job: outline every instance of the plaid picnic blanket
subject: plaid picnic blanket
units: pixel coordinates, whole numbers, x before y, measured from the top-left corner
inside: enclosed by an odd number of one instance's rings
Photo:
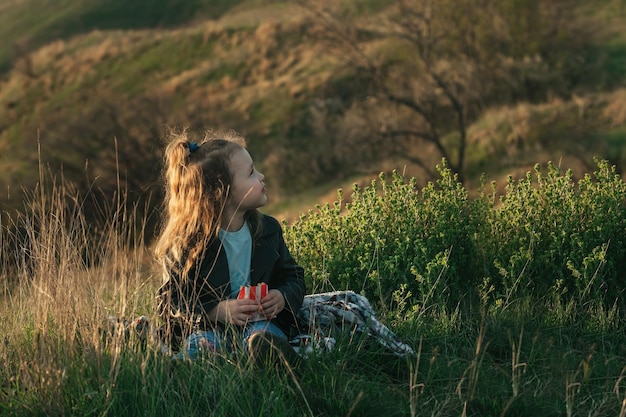
[[[360,333],[364,332],[393,353],[399,356],[413,355],[414,351],[411,347],[404,343],[386,326],[376,319],[376,315],[367,298],[352,291],[338,291],[332,292],[312,294],[304,297],[303,305],[297,314],[298,321],[303,329],[308,329],[303,336],[297,338],[312,339],[316,341],[315,349],[330,350],[334,347],[335,341],[332,335],[336,329],[350,329]],[[304,354],[308,353],[310,349],[300,353]],[[300,347],[306,344],[300,343]],[[292,345],[297,344],[292,341]]]

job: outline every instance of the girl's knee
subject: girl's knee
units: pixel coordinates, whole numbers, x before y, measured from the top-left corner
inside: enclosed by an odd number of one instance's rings
[[[196,358],[200,355],[214,353],[218,351],[220,347],[219,341],[213,332],[200,332],[189,336],[184,350],[186,355],[192,360]]]

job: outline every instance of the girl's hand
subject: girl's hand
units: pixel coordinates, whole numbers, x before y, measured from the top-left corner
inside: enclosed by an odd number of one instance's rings
[[[276,289],[271,289],[268,293],[261,301],[260,305],[261,307],[261,314],[268,320],[273,318],[284,309],[285,305],[285,300],[283,295],[280,291]]]
[[[218,304],[209,314],[210,318],[219,322],[232,324],[240,326],[244,326],[255,313],[259,312],[259,304],[257,301],[248,299],[229,299],[219,302]]]

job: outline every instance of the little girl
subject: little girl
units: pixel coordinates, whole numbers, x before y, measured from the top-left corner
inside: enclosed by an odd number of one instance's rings
[[[270,356],[293,361],[295,353],[287,341],[297,331],[295,315],[302,304],[305,293],[303,270],[294,260],[284,242],[281,227],[277,220],[258,211],[267,201],[264,177],[256,168],[245,146],[245,140],[235,132],[209,133],[198,143],[190,141],[185,130],[181,134],[171,133],[170,142],[165,151],[165,216],[162,230],[156,245],[156,255],[162,264],[164,280],[157,294],[159,314],[165,322],[161,333],[175,351],[180,349],[179,357],[196,358],[200,353],[244,351],[261,361]],[[237,299],[241,286],[268,284],[268,294],[260,300]]]

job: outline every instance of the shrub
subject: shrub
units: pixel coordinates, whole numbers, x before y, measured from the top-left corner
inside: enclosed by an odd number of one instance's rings
[[[515,290],[519,293],[544,295],[555,290],[573,296],[583,296],[610,297],[606,300],[611,303],[622,296],[624,285],[619,278],[624,266],[624,234],[626,230],[626,213],[624,209],[626,185],[606,161],[598,161],[598,171],[592,176],[587,174],[575,185],[571,171],[562,172],[555,166],[549,163],[547,174],[543,173],[540,166],[535,166],[535,179],[530,173],[516,183],[510,178],[504,195],[501,199],[501,204],[490,218],[492,240],[496,243],[493,258],[501,280],[501,288],[507,291]]]
[[[540,166],[517,182],[509,178],[505,193],[498,201],[494,190],[489,196],[483,191],[477,199],[469,199],[467,191],[444,163],[438,167],[440,178],[417,191],[415,179],[407,179],[395,172],[389,181],[383,174],[364,189],[354,186],[351,203],[343,204],[341,189],[336,203],[316,207],[286,229],[286,237],[296,258],[305,267],[310,288],[313,292],[352,288],[385,309],[395,301],[395,309],[417,312],[434,305],[453,312],[461,302],[473,306],[480,295],[484,303],[508,305],[512,300],[527,297],[548,302],[577,298],[581,306],[590,301],[608,306],[623,302],[624,284],[621,275],[626,257],[624,242],[626,227],[625,195],[626,185],[606,161],[598,161],[598,172],[583,177],[576,185],[570,170],[563,173],[551,163],[544,175]]]
[[[412,298],[411,308],[421,309],[428,301],[435,303],[455,303],[475,285],[475,242],[472,238],[475,227],[467,192],[444,163],[438,167],[441,177],[436,183],[430,183],[419,193],[414,179],[407,180],[395,171],[389,181],[383,174],[367,188],[354,187],[351,202],[343,207],[341,189],[337,203],[320,206],[304,215],[285,231],[295,256],[309,272],[307,276],[312,290],[352,289],[385,306],[392,301],[392,294],[398,290]]]

